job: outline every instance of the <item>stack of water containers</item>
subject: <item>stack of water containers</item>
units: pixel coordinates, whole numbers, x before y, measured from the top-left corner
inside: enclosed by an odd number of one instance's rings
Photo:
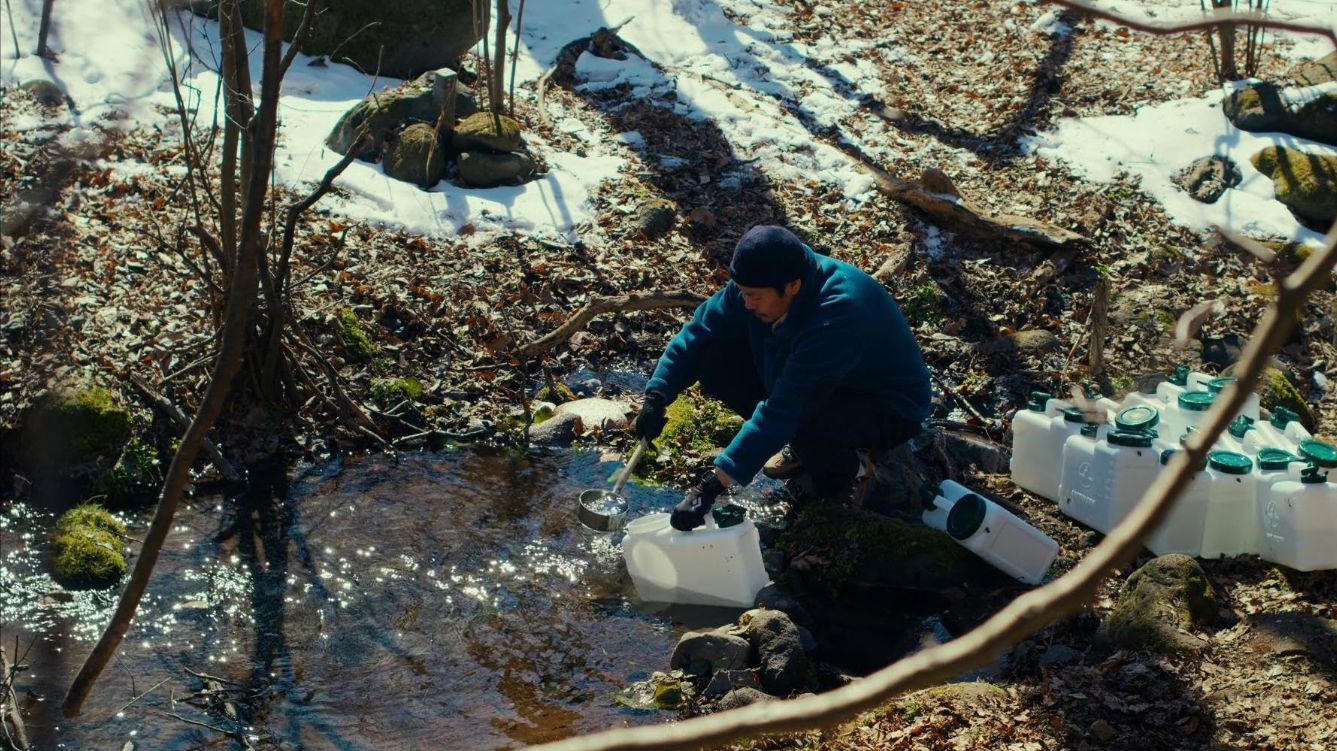
[[[1253,554],[1301,571],[1337,568],[1337,482],[1329,482],[1328,472],[1337,467],[1337,448],[1313,439],[1290,410],[1278,407],[1267,421],[1261,420],[1257,395],[1251,395],[1230,426],[1146,544],[1155,554],[1180,553],[1206,557]],[[1112,408],[1107,401],[1087,413],[1039,391],[1013,419],[1012,479],[1018,486],[1057,502],[1063,513],[1099,531],[1108,532],[1128,515],[1190,432],[1197,430],[1218,394],[1233,382],[1181,367],[1152,394],[1134,393]]]

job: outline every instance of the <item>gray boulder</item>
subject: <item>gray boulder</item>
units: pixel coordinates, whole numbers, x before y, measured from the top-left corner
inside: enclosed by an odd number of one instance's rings
[[[1171,554],[1154,559],[1133,573],[1121,588],[1118,602],[1102,622],[1096,634],[1097,643],[1112,648],[1167,653],[1197,652],[1207,643],[1192,633],[1211,624],[1216,619],[1218,597],[1202,568],[1192,556]]]
[[[301,48],[304,53],[314,56],[333,56],[335,60],[349,62],[365,73],[394,78],[410,78],[428,70],[453,65],[480,40],[484,29],[476,29],[473,19],[474,0],[325,0]],[[285,40],[294,38],[306,4],[297,0],[285,2]],[[260,0],[241,0],[243,23],[253,29],[262,29],[264,1]]]
[[[568,402],[558,406],[555,414],[559,416],[565,414],[574,414],[579,416],[587,428],[592,429],[596,427],[606,430],[611,430],[625,428],[628,423],[628,416],[632,413],[633,409],[630,403],[601,398],[587,398]]]
[[[745,625],[747,638],[758,666],[762,687],[772,695],[784,696],[803,688],[813,681],[813,665],[807,654],[798,628],[783,611],[763,610],[752,611]]]
[[[759,683],[754,672],[750,670],[722,670],[716,672],[702,692],[703,697],[709,699],[715,699],[723,696],[733,690],[740,688],[759,689]]]
[[[757,607],[785,613],[796,624],[802,626],[812,626],[813,618],[803,605],[787,591],[775,583],[769,583],[759,591],[754,601]]]
[[[493,153],[482,151],[468,151],[460,154],[457,164],[461,181],[467,186],[483,188],[517,184],[531,177],[539,169],[537,164],[530,156],[520,153]]]
[[[561,447],[569,446],[575,439],[582,425],[580,416],[572,413],[564,413],[555,415],[531,427],[529,437],[531,443],[538,446]]]
[[[382,145],[390,135],[407,123],[425,123],[434,126],[443,107],[436,81],[439,75],[454,76],[452,71],[432,71],[392,89],[370,95],[346,112],[336,124],[326,140],[326,145],[335,152],[344,154],[351,148],[365,128],[372,137],[357,156],[364,160],[373,160],[379,155]],[[477,110],[472,98],[467,92],[457,90],[455,105],[456,117],[467,116]]]
[[[725,711],[738,708],[760,702],[772,700],[772,697],[755,688],[741,687],[731,691],[719,700],[715,706],[717,711]]]
[[[1230,158],[1219,156],[1212,156],[1199,159],[1172,177],[1173,182],[1199,202],[1210,204],[1218,200],[1227,189],[1237,186],[1242,178],[1242,174],[1236,164]]]
[[[521,146],[521,128],[519,122],[505,115],[494,116],[491,112],[477,112],[464,119],[455,126],[453,138],[455,147],[461,151],[489,151],[507,153],[518,151]],[[496,128],[499,120],[501,129]]]
[[[1270,83],[1261,83],[1235,90],[1223,100],[1223,112],[1240,129],[1252,132],[1281,132],[1337,146],[1337,92],[1315,92],[1303,97],[1284,96],[1280,88]]]
[[[1038,329],[1028,329],[1019,331],[999,337],[981,346],[985,354],[1009,356],[1018,354],[1035,356],[1055,352],[1061,348],[1061,342],[1055,334],[1046,330]]]
[[[681,637],[670,658],[670,668],[674,670],[680,669],[691,675],[710,675],[719,670],[739,670],[746,667],[751,646],[748,641],[740,637],[716,632],[694,632],[685,634]]]
[[[439,142],[433,127],[424,123],[414,123],[404,130],[386,152],[383,167],[386,174],[396,179],[429,188],[437,183],[444,174],[445,168],[444,148]]]

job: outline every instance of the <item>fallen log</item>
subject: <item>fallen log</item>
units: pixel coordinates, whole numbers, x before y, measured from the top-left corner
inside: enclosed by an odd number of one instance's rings
[[[940,171],[932,168],[926,169],[920,181],[908,181],[894,177],[864,158],[861,163],[875,178],[878,190],[889,197],[910,205],[929,215],[940,225],[987,238],[1004,238],[1012,241],[1059,247],[1085,242],[1086,238],[1079,234],[1043,221],[1012,214],[991,214],[962,195],[948,177]]]
[[[587,326],[589,322],[597,316],[606,313],[682,307],[695,307],[706,299],[701,295],[683,290],[663,292],[634,293],[621,296],[602,296],[593,298],[573,316],[552,332],[518,349],[516,353],[519,358],[529,358],[547,351],[562,343]]]
[[[189,427],[191,419],[166,397],[155,390],[135,374],[129,373],[128,378],[133,386],[157,409],[169,417],[185,430]],[[201,448],[223,477],[230,483],[243,483],[243,477],[224,456],[216,444],[206,437],[202,443]]]

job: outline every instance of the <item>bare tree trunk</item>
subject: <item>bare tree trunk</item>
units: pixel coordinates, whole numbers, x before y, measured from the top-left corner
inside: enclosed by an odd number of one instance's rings
[[[494,124],[497,134],[501,132],[500,116],[505,102],[505,71],[506,37],[510,22],[510,14],[508,0],[496,0],[495,45],[491,75],[489,80],[490,98],[494,115]]]
[[[512,59],[509,90],[510,90],[508,113],[513,117],[514,115],[514,96],[516,72],[523,21],[523,17],[526,0],[520,0],[516,21],[515,37],[515,41],[512,53]]]
[[[90,690],[126,635],[147,585],[203,440],[221,412],[241,363],[247,342],[250,313],[256,297],[259,253],[264,202],[272,167],[280,77],[284,0],[266,0],[265,15],[264,62],[260,108],[253,132],[253,163],[249,168],[236,261],[233,270],[220,349],[211,378],[195,419],[187,430],[169,468],[157,510],[141,548],[136,564],[111,620],[70,687],[61,709],[68,718],[78,715]]]
[[[37,48],[36,55],[45,58],[51,57],[51,53],[47,46],[47,39],[49,33],[54,0],[44,0],[41,14]]]
[[[1108,327],[1107,322],[1108,299],[1110,283],[1108,278],[1102,276],[1096,284],[1091,315],[1089,353],[1089,360],[1091,376],[1098,380],[1102,377],[1104,370],[1104,350]]]
[[[1223,80],[1236,80],[1240,78],[1235,58],[1235,35],[1236,25],[1232,23],[1227,23],[1217,27],[1220,43],[1220,74]],[[1212,6],[1214,10],[1230,10],[1233,5],[1233,0],[1212,0]]]

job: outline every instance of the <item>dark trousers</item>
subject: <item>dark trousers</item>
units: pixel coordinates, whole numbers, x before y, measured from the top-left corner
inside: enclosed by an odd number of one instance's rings
[[[919,433],[920,425],[904,418],[886,406],[871,389],[832,387],[815,392],[805,402],[799,427],[789,446],[803,462],[805,471],[812,477],[814,490],[823,495],[837,493],[849,487],[859,468],[857,450],[866,449],[878,454],[897,447]],[[740,342],[733,346],[713,346],[703,353],[700,386],[703,393],[718,400],[745,419],[750,419],[757,406],[767,395],[746,342]],[[735,478],[744,481],[751,478]]]

